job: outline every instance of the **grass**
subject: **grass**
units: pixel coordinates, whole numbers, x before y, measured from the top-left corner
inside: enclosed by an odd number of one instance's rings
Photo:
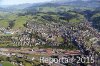
[[[19,16],[15,22],[15,24],[14,28],[22,28],[23,26],[23,24],[25,24],[27,20],[28,19],[24,16],[20,17]]]
[[[64,41],[62,37],[57,37],[56,40],[57,38],[57,42],[63,42]]]
[[[26,62],[25,65],[26,66],[32,66],[30,63]]]
[[[13,29],[24,28],[24,27],[23,23],[24,25],[27,21],[30,22],[32,20],[34,20],[38,23],[44,23],[42,24],[46,23],[50,23],[52,21],[47,20],[42,18],[41,16],[45,16],[45,15],[49,16],[49,14],[47,13],[39,13],[33,16],[34,15],[30,15],[18,16],[19,15],[12,13],[14,14],[9,13],[1,14],[0,12],[0,26],[3,27],[7,28],[9,25],[9,21],[15,20],[15,24],[13,28]],[[77,17],[74,18],[69,20],[71,22],[78,23],[76,22],[81,22],[82,20],[83,18],[84,20],[84,16],[80,14],[79,14],[72,12],[68,12],[69,14],[76,15],[77,14]],[[52,14],[50,15],[53,19],[51,20],[55,22],[61,22],[59,21],[66,22],[68,21],[66,20],[59,19],[59,17],[62,17],[58,14]],[[48,10],[52,12],[52,10],[56,9],[55,8],[51,8],[49,9],[46,7],[43,9]],[[37,17],[38,18],[33,18],[33,17]],[[39,16],[38,17],[38,15],[39,15]]]
[[[19,28],[23,28],[24,27],[23,24],[25,24],[27,20],[31,20],[32,18],[32,16],[31,15],[19,16],[15,14],[5,13],[1,14],[0,12],[0,26],[3,27],[7,28],[9,25],[9,21],[15,20],[15,24],[13,28],[16,28],[14,29]]]
[[[0,26],[2,26],[6,28],[8,25],[8,23],[9,21],[5,19],[1,20],[0,21]]]
[[[14,65],[7,61],[3,61],[5,62],[1,62],[2,66],[14,66]]]
[[[75,19],[72,19],[68,22],[77,23],[81,21],[79,20],[78,20],[74,18]]]
[[[96,14],[92,16],[92,18],[99,17],[100,17],[100,13],[96,13]]]
[[[3,34],[1,35],[0,36],[14,36],[11,34]]]
[[[8,48],[15,47],[19,47],[15,45],[17,44],[8,44],[4,43],[6,44],[0,44],[0,47]]]

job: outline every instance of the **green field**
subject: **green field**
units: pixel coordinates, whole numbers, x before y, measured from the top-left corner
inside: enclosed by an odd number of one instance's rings
[[[7,61],[3,61],[5,62],[1,62],[0,64],[2,64],[2,66],[14,66],[14,65]]]

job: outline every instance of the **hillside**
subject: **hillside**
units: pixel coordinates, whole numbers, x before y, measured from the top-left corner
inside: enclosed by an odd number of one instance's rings
[[[93,18],[91,17],[97,13],[98,10],[99,12],[99,6],[100,2],[98,1],[77,1],[79,0],[69,1],[64,0],[62,1],[55,1],[47,3],[43,3],[31,4],[27,4],[29,3],[25,4],[18,5],[7,7],[9,8],[0,8],[0,26],[2,26],[6,28],[9,27],[9,23],[13,22],[13,24],[14,24],[12,28],[21,28],[25,27],[22,25],[24,24],[28,21],[29,22],[33,21],[37,21],[39,23],[43,23],[58,22],[56,23],[61,22],[59,23],[66,22],[72,22],[76,23],[81,22],[86,18],[89,20],[93,20],[94,23],[95,19],[93,19],[94,17]],[[88,12],[89,10],[89,14]],[[94,12],[92,12],[93,10]],[[96,13],[94,13],[95,11]],[[94,5],[96,6],[93,6]],[[92,13],[94,14],[91,14]]]
[[[2,12],[0,15],[2,16],[0,22],[0,26],[8,28],[6,27],[8,27],[10,22],[13,21],[14,23],[13,29],[14,28],[23,28],[24,27],[23,24],[25,24],[28,20],[30,23],[33,19],[33,21],[37,21],[37,23],[46,23],[55,22],[59,23],[62,22],[60,23],[65,22],[74,22],[72,23],[82,22],[83,19],[84,21],[84,16],[80,14],[73,12],[69,12],[71,11],[65,13],[61,13],[57,12],[59,13],[53,12],[49,12],[45,13],[39,12],[41,13],[36,13],[36,14],[32,16],[33,15],[27,15],[23,14],[25,15],[13,14],[9,13],[5,14],[7,13],[2,14]]]
[[[33,12],[38,12],[36,11],[41,12],[61,12],[64,11],[62,12],[66,11],[65,12],[69,10],[95,10],[95,8],[98,8],[100,3],[100,1],[84,1],[75,0],[73,1],[74,0],[70,1],[66,0],[68,1],[64,0],[57,0],[47,3],[40,3],[42,4],[38,3],[37,5],[35,4],[34,6],[34,4],[29,7],[24,9],[24,11]]]
[[[93,27],[94,27],[100,31],[100,13],[98,13],[94,14],[91,18],[91,19],[93,23]]]

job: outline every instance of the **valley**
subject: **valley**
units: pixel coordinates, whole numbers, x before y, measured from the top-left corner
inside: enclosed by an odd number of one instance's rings
[[[3,66],[8,66],[5,64],[8,64],[10,66],[74,66],[96,66],[100,65],[100,20],[100,1],[76,1],[67,1],[63,0],[62,2],[59,0],[57,1],[53,1],[45,3],[40,3],[32,4],[26,3],[28,4],[23,4],[6,7],[0,7],[0,64],[3,64]],[[54,63],[56,62],[50,63],[40,62],[40,57],[49,57],[54,59],[65,58],[73,58],[74,56],[73,62],[65,63],[59,62],[61,63]],[[77,59],[76,57],[84,57],[82,56],[92,58],[92,59],[88,64],[85,60],[83,64],[82,60],[80,63],[74,62],[78,60]],[[92,60],[94,61],[92,64]]]

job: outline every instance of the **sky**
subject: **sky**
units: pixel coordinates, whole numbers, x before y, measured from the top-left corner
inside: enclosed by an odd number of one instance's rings
[[[0,5],[15,5],[27,3],[36,3],[43,2],[52,1],[50,0],[0,0]]]
[[[15,5],[28,3],[37,3],[42,2],[55,1],[60,1],[58,0],[0,0],[0,5]],[[76,1],[74,0],[67,0],[70,1]],[[88,0],[84,0],[82,1],[86,1]],[[98,1],[99,1],[100,0],[98,0]]]

